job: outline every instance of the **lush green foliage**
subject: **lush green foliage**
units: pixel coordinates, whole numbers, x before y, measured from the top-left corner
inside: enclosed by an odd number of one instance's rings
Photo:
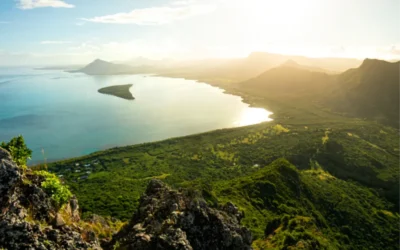
[[[159,142],[111,149],[79,158],[50,164],[50,170],[62,175],[79,198],[84,215],[95,213],[117,217],[124,220],[129,219],[137,207],[139,198],[151,178],[160,178],[174,187],[185,187],[201,191],[210,205],[217,206],[231,200],[245,212],[243,223],[251,229],[256,239],[253,245],[255,249],[398,249],[399,233],[399,149],[397,129],[362,119],[346,117],[347,115],[333,112],[322,105],[326,92],[325,85],[320,88],[319,83],[329,78],[334,84],[339,78],[320,74],[298,72],[298,77],[308,78],[295,80],[299,83],[294,92],[282,90],[280,84],[293,84],[292,80],[281,75],[267,76],[280,81],[274,92],[264,88],[265,79],[251,88],[243,84],[232,84],[236,77],[229,77],[216,81],[230,93],[242,96],[245,102],[274,111],[274,122],[239,128],[222,130]],[[365,71],[368,76],[358,78],[363,72],[356,72],[355,77],[348,78],[354,85],[347,93],[354,92],[356,85],[368,93],[369,83],[376,85],[375,68],[370,68],[371,72]],[[365,100],[361,101],[345,94],[345,98],[355,100],[358,107],[369,109],[387,95],[379,94],[371,105]],[[381,111],[380,105],[370,116],[360,115],[376,119],[376,114],[382,113],[388,119],[395,117]],[[384,90],[392,89],[393,78],[390,78],[390,86]],[[391,106],[396,102],[383,102]],[[176,72],[176,76],[182,76],[181,72]],[[200,79],[195,75],[188,78]]]
[[[300,171],[285,160],[279,159],[268,166],[248,176],[214,184],[214,193],[222,202],[233,200],[242,207],[247,215],[243,222],[250,227],[259,229],[258,234],[267,236],[264,239],[260,238],[253,244],[259,247],[282,249],[301,245],[308,249],[362,249],[369,245],[375,249],[394,249],[398,242],[398,214],[389,212],[390,205],[385,201],[379,198],[374,191],[363,187],[357,183],[340,180],[321,169],[313,169]]]
[[[327,116],[323,123],[318,119],[310,120],[306,127],[300,120],[286,120],[284,125],[265,123],[247,127],[222,130],[154,143],[111,149],[84,157],[51,164],[49,169],[62,175],[77,195],[84,215],[95,213],[117,217],[121,219],[129,219],[137,206],[139,198],[151,178],[158,178],[175,187],[187,187],[199,189],[210,204],[217,205],[229,200],[239,205],[245,212],[244,224],[251,228],[256,238],[255,246],[265,245],[278,248],[295,244],[335,249],[358,248],[368,243],[379,249],[392,249],[397,239],[398,204],[399,149],[396,129],[356,119],[350,119],[337,116],[336,120]],[[288,159],[276,162],[280,158]]]
[[[332,103],[335,108],[341,110],[360,116],[365,117],[372,118],[380,122],[399,128],[399,102],[400,62],[392,63],[378,60],[366,59],[359,68],[349,70],[339,76],[337,81],[339,86],[338,90],[334,92],[328,100]]]
[[[27,160],[31,157],[31,155],[32,151],[26,146],[24,139],[22,135],[20,135],[17,137],[12,138],[9,142],[1,142],[0,146],[10,152],[11,155],[13,159],[17,164],[21,166],[26,165]]]
[[[61,206],[65,204],[71,199],[72,195],[72,194],[68,188],[68,187],[62,184],[57,176],[53,174],[46,171],[40,170],[42,171],[36,171],[35,174],[43,177],[46,179],[41,183],[41,187],[45,190],[46,193],[50,195],[56,207],[61,208]]]

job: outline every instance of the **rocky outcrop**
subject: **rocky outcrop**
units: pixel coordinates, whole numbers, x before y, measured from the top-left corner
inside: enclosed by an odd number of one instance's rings
[[[117,249],[137,249],[135,250],[158,249],[201,250],[205,249],[209,250],[216,249],[251,249],[252,236],[248,229],[239,225],[241,219],[243,215],[233,203],[228,203],[220,209],[210,208],[202,198],[192,192],[184,191],[176,191],[171,189],[159,180],[152,180],[149,184],[145,193],[141,198],[139,208],[128,225],[123,228],[118,234],[114,236],[113,241],[106,248],[110,248],[115,245]]]
[[[137,250],[158,249],[198,250],[251,249],[252,236],[248,229],[240,226],[240,221],[243,215],[234,204],[228,203],[218,209],[209,207],[203,198],[194,192],[173,190],[159,180],[152,180],[149,184],[145,193],[141,198],[139,208],[130,222],[111,238],[102,238],[101,242],[105,249],[133,249]],[[116,231],[112,225],[116,223],[113,219],[107,220],[101,216],[93,215],[86,223],[80,220],[78,200],[74,197],[60,208],[55,205],[50,195],[43,190],[41,185],[46,178],[30,170],[16,165],[12,160],[8,152],[0,147],[0,249],[101,249],[98,237],[99,233],[92,230],[94,225],[110,235]]]
[[[91,242],[85,241],[82,237],[82,230],[72,222],[79,222],[79,217],[78,204],[76,199],[71,199],[69,203],[60,210],[55,207],[49,195],[45,193],[41,186],[44,177],[35,174],[31,171],[18,166],[13,162],[8,152],[0,147],[0,249],[97,249],[101,248],[100,247],[96,238]],[[68,218],[68,223],[64,220],[66,215]],[[60,215],[60,211],[65,215]]]

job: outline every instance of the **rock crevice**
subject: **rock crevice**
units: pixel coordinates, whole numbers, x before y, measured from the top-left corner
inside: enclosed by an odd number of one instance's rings
[[[152,180],[149,184],[145,193],[140,200],[140,205],[138,210],[134,215],[130,223],[117,234],[113,240],[112,245],[118,245],[125,249],[179,249],[183,250],[224,249],[251,249],[252,236],[250,231],[246,228],[240,226],[240,221],[243,215],[236,206],[229,202],[224,206],[219,209],[209,207],[203,198],[195,194],[188,191],[179,191],[173,190],[159,180]]]

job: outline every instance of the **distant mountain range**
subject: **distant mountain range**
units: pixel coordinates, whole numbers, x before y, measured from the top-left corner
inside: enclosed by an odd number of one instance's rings
[[[158,72],[163,75],[174,77],[183,77],[189,79],[194,79],[220,85],[226,84],[230,84],[234,82],[242,82],[261,74],[267,70],[278,66],[288,61],[292,60],[306,67],[314,68],[314,70],[318,68],[317,72],[335,73],[339,73],[351,68],[357,67],[361,64],[361,60],[345,58],[311,58],[300,56],[293,56],[261,52],[255,52],[244,58],[222,59],[208,59],[185,62],[176,62],[168,67],[159,68]]]
[[[284,98],[288,101],[299,100],[317,100],[326,105],[334,110],[362,117],[372,118],[387,124],[399,127],[399,76],[400,62],[393,63],[380,60],[365,59],[361,65],[357,68],[350,69],[340,74],[332,75],[320,72],[320,69],[301,65],[291,60],[275,68],[268,70],[256,77],[241,83],[237,85],[240,90],[255,93],[262,96],[271,96]]]
[[[134,72],[134,68],[130,66],[121,64],[116,64],[98,59],[97,59],[92,62],[86,66],[78,70],[68,71],[73,73],[77,72],[81,72],[90,75],[108,75],[123,74],[132,73]]]
[[[341,72],[353,67],[357,67],[361,64],[360,60],[349,58],[313,58],[301,56],[297,56],[285,55],[263,52],[252,52],[248,57],[243,60],[242,64],[248,64],[253,66],[257,64],[261,66],[266,70],[291,61],[304,66],[311,67],[316,67],[320,68],[319,71],[322,70],[325,72]]]
[[[129,65],[113,63],[97,59],[81,69],[69,72],[81,72],[90,75],[105,75],[128,74],[151,73],[174,77],[182,77],[206,82],[217,85],[221,84],[229,88],[233,86],[244,92],[249,91],[258,95],[285,98],[289,101],[298,100],[318,101],[337,111],[364,117],[373,118],[385,123],[399,127],[399,62],[392,63],[380,60],[365,59],[362,63],[354,59],[330,58],[309,58],[297,56],[289,56],[267,53],[252,53],[249,57],[242,59],[232,59],[204,60],[181,63],[171,61],[169,66],[159,64],[151,66],[151,60],[140,59],[140,62],[148,64],[134,67]],[[342,73],[333,74],[332,70],[341,71],[348,69]],[[349,69],[352,65],[355,68]]]
[[[269,95],[275,94],[273,95],[287,96],[291,95],[294,97],[302,98],[309,95],[315,95],[324,90],[327,86],[331,86],[333,77],[326,73],[322,73],[321,69],[298,64],[292,60],[290,60],[278,67],[270,69],[256,77],[239,84],[239,89],[250,89],[262,92],[268,92]]]
[[[300,56],[290,56],[278,54],[259,52],[255,52],[244,58],[204,59],[200,60],[182,61],[176,61],[167,59],[161,60],[152,60],[141,57],[124,62],[118,63],[113,63],[97,59],[85,67],[71,72],[82,72],[91,75],[105,75],[133,73],[153,73],[170,76],[182,77],[190,79],[202,80],[210,82],[237,82],[244,81],[260,74],[267,70],[292,60],[301,65],[319,72],[334,73],[341,72],[353,67],[357,67],[361,64],[361,60],[344,58],[311,58]]]

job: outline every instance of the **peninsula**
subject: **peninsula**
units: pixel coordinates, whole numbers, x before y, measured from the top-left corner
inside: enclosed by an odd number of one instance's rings
[[[134,84],[128,84],[124,85],[116,85],[102,88],[98,90],[99,93],[111,95],[122,98],[128,100],[132,100],[136,99],[134,98],[129,90],[132,85]]]

